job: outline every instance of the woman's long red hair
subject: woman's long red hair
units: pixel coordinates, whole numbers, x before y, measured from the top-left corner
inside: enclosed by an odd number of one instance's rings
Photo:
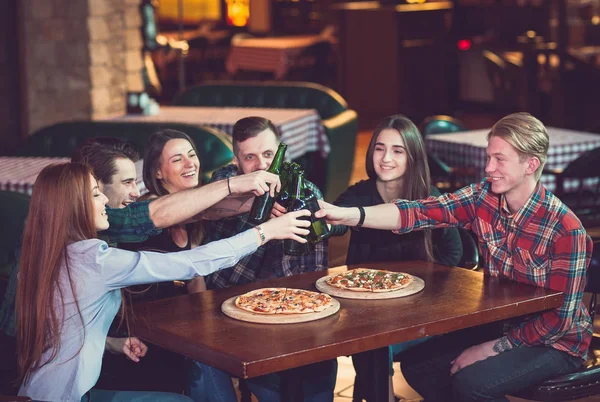
[[[56,357],[59,346],[59,335],[61,328],[63,312],[55,308],[62,308],[64,289],[60,288],[59,279],[61,268],[65,266],[71,289],[75,294],[68,263],[67,246],[73,242],[96,237],[92,200],[91,171],[89,167],[75,163],[67,163],[47,167],[40,173],[35,183],[23,237],[16,300],[17,328],[17,350],[19,374],[19,380],[24,381],[29,374],[43,366]],[[43,353],[48,350],[53,351],[48,359],[43,359]]]

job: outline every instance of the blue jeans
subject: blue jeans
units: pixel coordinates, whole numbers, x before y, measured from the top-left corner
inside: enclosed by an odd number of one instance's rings
[[[452,376],[450,374],[451,362],[467,348],[499,337],[503,334],[495,330],[490,332],[485,326],[449,334],[435,339],[404,352],[400,356],[402,371],[407,382],[428,402],[445,401],[486,401],[507,402],[506,396],[525,390],[555,376],[577,370],[583,362],[578,358],[552,348],[543,346],[535,347],[519,347],[475,363],[464,368]]]
[[[117,391],[92,389],[82,398],[81,402],[191,402],[190,398],[184,395],[169,393],[157,392],[135,391]]]
[[[192,366],[188,394],[196,402],[237,402],[237,398],[231,381],[231,377],[228,373],[202,363],[194,361]],[[306,402],[332,402],[337,372],[337,360],[334,359],[305,366],[298,369],[302,376],[304,393]],[[279,375],[274,373],[246,380],[248,387],[260,402],[281,402]]]

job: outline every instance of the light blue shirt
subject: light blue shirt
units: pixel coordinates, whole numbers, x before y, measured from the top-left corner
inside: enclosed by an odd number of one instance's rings
[[[256,251],[257,247],[256,235],[251,229],[233,237],[181,252],[165,254],[149,252],[132,252],[109,247],[106,242],[98,239],[90,239],[74,243],[68,246],[69,263],[63,267],[58,281],[63,291],[64,309],[59,305],[60,299],[56,299],[56,311],[64,310],[63,322],[57,355],[51,362],[32,373],[18,394],[28,396],[35,400],[48,401],[80,401],[83,395],[93,387],[98,379],[108,330],[121,305],[121,288],[134,285],[190,278],[207,275],[220,269],[233,266],[243,257]],[[71,275],[75,289],[75,296],[68,282],[68,270]],[[46,361],[51,355],[51,351],[46,351],[42,361]],[[75,302],[77,300],[81,314],[80,319]]]

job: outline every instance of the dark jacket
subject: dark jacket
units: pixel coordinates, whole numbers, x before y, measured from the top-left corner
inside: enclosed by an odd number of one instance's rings
[[[348,264],[356,264],[366,262],[388,261],[423,260],[425,254],[422,246],[423,232],[417,231],[399,235],[395,234],[391,231],[362,228],[357,231],[352,230],[346,262]],[[457,228],[451,228],[432,230],[432,237],[433,253],[436,262],[450,266],[456,266],[462,257],[462,243]],[[373,178],[360,182],[350,187],[338,197],[334,204],[342,207],[371,206],[385,203],[376,189],[376,182]],[[331,235],[338,236],[345,234],[349,228],[345,226],[333,226]],[[441,195],[438,189],[432,186],[431,191],[432,197]]]

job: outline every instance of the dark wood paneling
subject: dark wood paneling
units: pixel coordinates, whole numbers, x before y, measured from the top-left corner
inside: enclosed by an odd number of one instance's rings
[[[417,5],[382,6],[375,2],[339,7],[341,61],[339,66],[342,71],[340,91],[351,107],[357,110],[361,124],[366,127],[391,114],[401,113],[418,122],[429,114],[448,113],[448,81],[453,61],[450,48],[451,3],[443,2]]]
[[[17,0],[5,0],[0,3],[0,116],[0,147],[3,151],[3,153],[8,152],[16,147],[20,137],[20,109],[19,86],[18,49],[17,20]]]

